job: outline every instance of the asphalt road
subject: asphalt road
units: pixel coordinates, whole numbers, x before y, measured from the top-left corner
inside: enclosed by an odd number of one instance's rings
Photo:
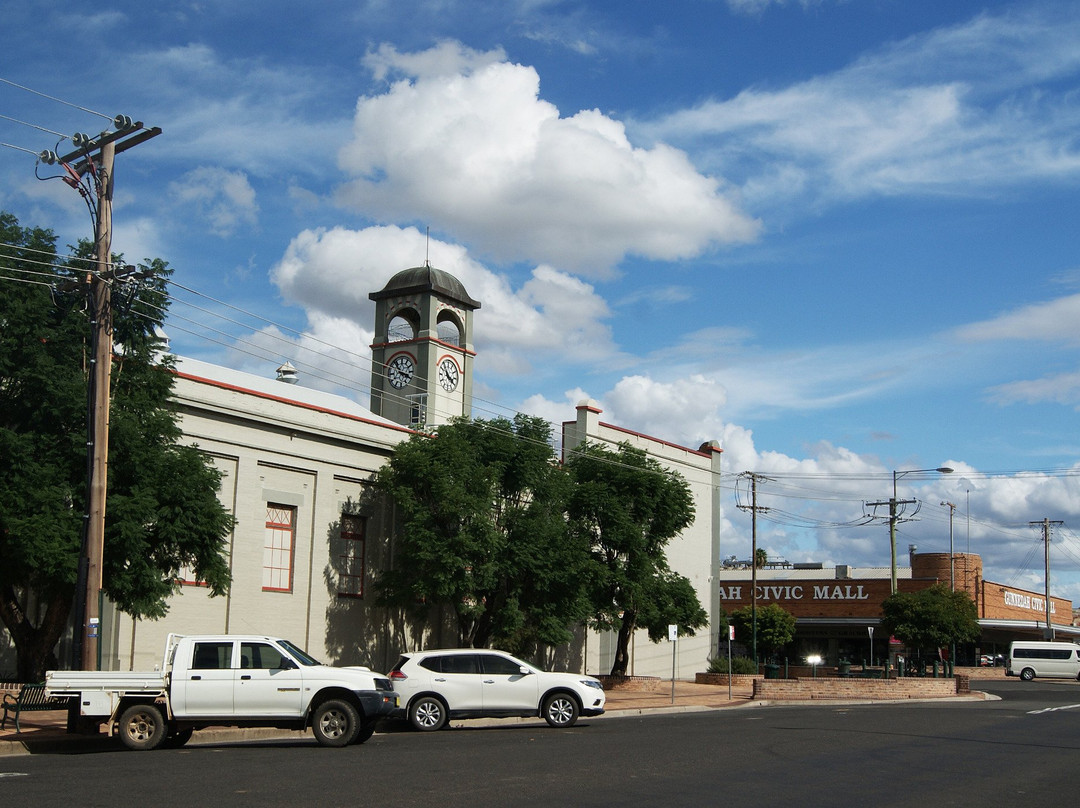
[[[338,750],[320,748],[312,741],[208,745],[141,753],[120,750],[88,754],[0,758],[0,804],[6,808],[49,806],[225,806],[352,808],[359,806],[606,806],[731,805],[852,806],[905,806],[1046,805],[1071,802],[1077,792],[1074,771],[1080,746],[1080,682],[987,682],[1001,702],[753,707],[698,713],[584,720],[571,730],[554,730],[540,724],[456,728],[425,735],[408,731],[378,733],[364,745]]]

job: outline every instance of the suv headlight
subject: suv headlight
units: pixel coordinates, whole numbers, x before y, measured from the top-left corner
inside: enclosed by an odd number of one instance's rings
[[[602,685],[599,681],[588,679],[583,679],[579,682],[585,686],[603,690]]]

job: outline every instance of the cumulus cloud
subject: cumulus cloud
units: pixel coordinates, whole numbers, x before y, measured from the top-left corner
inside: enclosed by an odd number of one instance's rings
[[[255,191],[243,172],[210,167],[200,167],[189,172],[169,185],[169,192],[177,205],[184,207],[204,220],[214,234],[223,237],[232,235],[241,225],[252,225],[256,223],[259,209]]]
[[[502,260],[525,260],[546,263],[587,276],[604,277],[627,254],[669,260],[692,257],[718,245],[753,240],[760,225],[741,211],[720,180],[697,172],[685,153],[660,142],[647,150],[632,145],[621,122],[592,109],[566,116],[540,96],[539,76],[534,68],[495,60],[499,53],[479,53],[445,43],[428,52],[403,55],[385,46],[368,58],[377,74],[406,71],[384,94],[362,97],[357,104],[352,142],[340,150],[339,165],[353,178],[340,189],[341,202],[378,220],[430,220],[459,237],[478,253]]]
[[[482,302],[483,316],[476,319],[475,341],[478,351],[483,351],[485,373],[497,375],[535,373],[534,361],[552,356],[567,357],[571,363],[584,364],[617,354],[607,322],[611,315],[605,302],[588,283],[548,266],[537,266],[520,289],[514,289],[508,280],[472,258],[464,247],[430,238],[416,229],[386,226],[352,230],[343,227],[304,231],[293,239],[271,276],[285,298],[304,307],[310,319],[321,317],[345,320],[364,326],[372,321],[375,305],[367,298],[371,291],[381,289],[396,271],[422,264],[421,256],[433,255],[433,264],[457,277],[472,296]]]

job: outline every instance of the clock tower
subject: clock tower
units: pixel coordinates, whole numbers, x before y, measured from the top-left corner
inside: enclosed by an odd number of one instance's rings
[[[426,264],[396,273],[381,291],[368,294],[376,305],[372,350],[371,411],[402,425],[420,428],[438,426],[457,416],[469,416],[471,412],[473,360],[473,313],[481,304],[469,296],[460,281],[448,273]]]

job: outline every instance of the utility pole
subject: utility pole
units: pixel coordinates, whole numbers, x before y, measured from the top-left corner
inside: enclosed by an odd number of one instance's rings
[[[946,506],[950,509],[949,518],[949,540],[950,572],[950,591],[955,591],[954,545],[954,532],[953,527],[956,505],[948,501],[943,501],[940,505]]]
[[[893,496],[886,501],[870,502],[866,504],[872,507],[888,505],[889,509],[890,541],[890,594],[895,595],[898,589],[897,582],[896,531],[896,527],[898,520],[898,506],[902,505],[917,504],[917,499],[898,500],[896,494],[896,486],[894,477],[894,489]]]
[[[738,505],[739,509],[751,511],[752,518],[752,550],[751,554],[752,586],[752,657],[757,663],[757,568],[758,564],[757,555],[757,512],[767,512],[769,508],[757,505],[757,480],[770,481],[768,477],[752,472],[744,472],[741,476],[748,477],[751,481],[751,506]]]
[[[1050,555],[1051,525],[1063,525],[1064,521],[1044,519],[1038,522],[1029,522],[1033,526],[1041,526],[1043,531],[1044,551],[1044,584],[1045,618],[1046,622],[1045,637],[1050,640],[1054,640],[1054,632],[1051,621],[1050,578]]]
[[[141,122],[133,122],[126,116],[118,115],[113,121],[117,131],[101,134],[96,140],[78,132],[72,139],[77,150],[60,158],[50,151],[42,152],[40,159],[47,164],[60,163],[80,181],[86,173],[93,175],[97,200],[95,223],[95,256],[97,268],[87,274],[91,304],[92,332],[92,364],[89,380],[88,488],[88,496],[83,551],[80,558],[76,606],[76,654],[82,670],[96,670],[100,667],[99,644],[101,629],[100,614],[106,504],[111,376],[113,338],[111,283],[121,277],[111,268],[112,212],[115,155],[162,133],[160,128],[145,129]]]

